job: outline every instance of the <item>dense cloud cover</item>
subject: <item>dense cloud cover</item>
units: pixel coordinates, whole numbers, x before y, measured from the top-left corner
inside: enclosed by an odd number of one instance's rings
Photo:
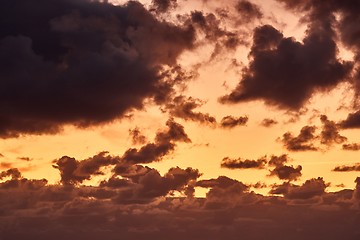
[[[286,182],[281,185],[274,185],[270,196],[264,196],[250,191],[248,186],[238,181],[222,176],[216,179],[198,180],[200,173],[194,169],[171,168],[163,177],[154,169],[143,167],[137,167],[137,174],[130,174],[120,179],[111,179],[96,186],[47,185],[46,179],[38,180],[26,179],[15,169],[0,173],[1,176],[11,176],[11,179],[0,183],[0,200],[1,204],[0,231],[2,239],[62,239],[66,238],[87,239],[116,239],[120,237],[124,239],[159,239],[169,235],[174,239],[237,239],[240,232],[243,239],[285,238],[298,239],[315,239],[320,235],[329,239],[358,239],[360,232],[356,230],[359,223],[359,182],[357,178],[355,190],[345,190],[338,192],[325,192],[328,184],[321,178],[307,180],[303,185],[297,185]],[[205,198],[195,198],[193,194],[194,187],[210,188]],[[184,197],[169,197],[173,191],[183,192]],[[84,160],[83,166],[87,165],[90,160]],[[277,158],[273,162],[283,162]]]
[[[161,90],[166,85],[171,88],[171,80],[162,78],[163,66],[175,67],[177,58],[183,50],[192,48],[195,37],[192,25],[177,26],[157,19],[138,2],[129,2],[123,6],[118,6],[86,0],[25,0],[11,1],[6,0],[1,2],[0,41],[0,66],[1,90],[0,137],[13,137],[25,133],[53,133],[59,131],[63,124],[73,124],[81,127],[108,122],[121,117],[131,109],[142,108],[144,99],[153,97],[164,94]]]
[[[303,39],[296,39],[282,32],[280,25],[271,25],[261,7],[248,0],[230,0],[225,7],[212,0],[200,0],[196,3],[207,7],[195,10],[180,9],[189,0],[151,0],[144,4],[134,1],[114,6],[111,1],[77,0],[2,0],[0,10],[0,138],[18,137],[29,134],[57,134],[67,125],[83,128],[100,125],[127,117],[130,112],[143,109],[154,103],[167,120],[164,127],[157,130],[153,139],[146,135],[143,126],[132,126],[128,132],[132,145],[117,156],[105,151],[83,159],[65,155],[52,161],[53,168],[59,171],[59,182],[50,185],[48,179],[27,179],[25,171],[8,162],[8,149],[0,157],[0,240],[24,239],[135,240],[175,239],[203,240],[324,239],[360,239],[360,178],[348,189],[332,192],[329,188],[333,185],[321,177],[306,179],[301,165],[293,164],[289,155],[268,155],[253,159],[240,157],[219,159],[220,172],[211,177],[190,166],[177,166],[176,160],[164,169],[165,164],[156,169],[157,163],[170,158],[182,144],[189,144],[196,140],[182,123],[190,121],[216,128],[218,132],[228,134],[238,127],[246,127],[252,118],[235,111],[201,112],[208,100],[186,95],[189,80],[196,78],[200,67],[221,60],[222,54],[237,56],[240,45],[249,47],[249,63],[240,63],[235,59],[230,71],[240,71],[241,80],[234,89],[220,98],[220,103],[229,104],[259,100],[270,106],[293,113],[305,107],[315,93],[329,91],[345,81],[359,94],[360,90],[360,28],[360,2],[353,0],[275,0],[299,16],[307,28]],[[281,129],[283,135],[278,140],[288,152],[323,151],[340,144],[343,150],[360,151],[360,144],[348,142],[348,138],[342,135],[342,130],[360,127],[360,112],[355,100],[354,108],[342,121],[336,122],[319,113],[320,127],[308,123],[294,132]],[[209,51],[193,66],[187,68],[179,64],[183,53],[199,53]],[[360,171],[360,163],[334,165],[331,174],[340,174]],[[269,128],[281,122],[281,116],[262,115],[257,125]],[[242,173],[247,172],[265,173],[266,182],[249,183]],[[342,61],[338,48],[341,44],[354,54],[354,60]],[[34,163],[33,159],[24,154],[14,158],[25,164]],[[253,188],[269,189],[268,195],[255,193]],[[221,175],[230,169],[237,179]],[[198,197],[198,189],[207,195]]]

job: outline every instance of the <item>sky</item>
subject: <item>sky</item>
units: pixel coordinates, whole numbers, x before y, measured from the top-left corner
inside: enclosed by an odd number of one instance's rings
[[[360,100],[360,0],[225,0],[141,0],[137,1],[53,0],[2,0],[0,11],[0,239],[107,239],[187,239],[191,240],[214,239],[360,239],[360,208]]]

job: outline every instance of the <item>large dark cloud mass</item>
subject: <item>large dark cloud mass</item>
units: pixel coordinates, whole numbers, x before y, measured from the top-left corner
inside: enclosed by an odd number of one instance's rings
[[[308,26],[305,37],[302,42],[297,41],[293,38],[284,36],[281,32],[270,25],[266,25],[258,27],[254,30],[253,43],[250,54],[250,61],[249,66],[245,67],[242,72],[242,79],[236,88],[229,94],[222,97],[220,101],[224,103],[234,103],[255,100],[263,100],[266,104],[285,109],[296,110],[302,107],[315,92],[328,90],[334,87],[339,83],[346,80],[350,73],[352,68],[352,63],[343,61],[338,58],[337,53],[336,32],[335,28],[336,22],[334,15],[337,9],[328,9],[322,5],[319,1],[285,1],[289,6],[306,4],[310,2],[319,7],[310,10],[306,19]],[[352,38],[356,35],[352,33]],[[350,25],[355,28],[354,24]]]
[[[0,19],[0,137],[13,137],[25,133],[39,134],[57,132],[63,124],[74,124],[78,126],[86,126],[108,122],[123,115],[129,110],[142,107],[144,99],[156,96],[164,84],[161,74],[162,66],[175,66],[177,58],[184,49],[192,48],[194,39],[194,31],[191,25],[182,27],[158,20],[138,2],[129,2],[123,6],[118,6],[86,0],[5,0],[1,2]]]
[[[24,178],[14,170],[2,172],[1,176],[12,175],[11,179],[0,183],[0,235],[3,240],[18,239],[51,239],[58,240],[66,238],[84,240],[113,239],[146,240],[171,238],[176,240],[187,239],[193,240],[218,239],[238,239],[240,233],[242,239],[280,239],[284,238],[297,240],[322,238],[331,240],[340,239],[356,239],[360,237],[358,229],[359,219],[359,186],[360,180],[356,179],[355,191],[349,189],[332,193],[326,191],[328,184],[321,178],[307,180],[303,185],[296,185],[289,183],[273,186],[270,196],[264,196],[250,191],[248,186],[239,181],[222,176],[212,179],[196,181],[200,174],[196,169],[171,168],[166,174],[160,175],[155,169],[138,167],[140,174],[136,177],[132,176],[116,179],[123,184],[114,184],[114,179],[102,183],[98,186],[80,186],[48,185],[45,179],[37,180]],[[195,198],[192,193],[194,187],[202,187],[210,189],[205,198]],[[173,191],[184,193],[183,197],[170,197]]]

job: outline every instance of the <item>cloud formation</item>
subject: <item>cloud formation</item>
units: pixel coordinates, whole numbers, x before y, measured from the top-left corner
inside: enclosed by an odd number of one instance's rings
[[[304,126],[300,131],[299,135],[297,136],[293,136],[292,132],[287,132],[283,134],[281,141],[287,150],[292,151],[314,151],[318,150],[318,148],[314,146],[313,142],[316,137],[315,135],[316,127],[314,126]]]
[[[266,157],[255,160],[244,159],[244,160],[240,158],[238,159],[232,159],[228,157],[226,157],[222,160],[221,165],[221,167],[225,168],[234,169],[261,169],[265,168],[267,162]]]
[[[173,117],[181,118],[185,120],[189,120],[201,123],[215,126],[216,124],[216,118],[207,113],[197,112],[194,111],[195,108],[201,107],[205,103],[199,99],[195,99],[191,97],[185,98],[187,97],[181,95],[172,99],[166,106],[167,110],[168,110],[170,115]]]
[[[332,171],[339,172],[343,172],[356,171],[360,171],[360,165],[358,162],[357,164],[351,165],[344,165],[335,167]]]
[[[253,36],[253,44],[251,48],[250,57],[251,60],[248,66],[242,69],[242,79],[236,88],[230,93],[220,98],[220,102],[225,103],[236,103],[257,100],[261,100],[269,105],[288,110],[297,110],[304,106],[312,95],[314,93],[318,91],[325,91],[333,88],[339,83],[345,80],[350,73],[352,67],[351,63],[339,60],[337,56],[337,46],[335,40],[335,34],[329,22],[322,22],[310,23],[308,27],[307,34],[301,43],[290,37],[284,37],[282,33],[270,25],[265,25],[255,28]]]
[[[171,85],[170,80],[165,81],[161,75],[163,66],[175,67],[178,56],[186,49],[191,49],[195,40],[195,33],[192,25],[180,26],[158,20],[138,2],[129,2],[121,6],[86,0],[54,0],[44,1],[22,0],[16,1],[4,0],[0,12],[6,21],[0,21],[0,65],[1,91],[0,104],[2,111],[0,115],[0,137],[14,137],[25,134],[57,133],[65,123],[83,127],[109,122],[125,115],[129,110],[142,108],[144,100],[159,95],[160,85]]]
[[[343,150],[358,151],[360,150],[360,144],[356,143],[353,143],[349,144],[343,144],[342,147]]]
[[[345,129],[351,129],[360,128],[360,111],[356,111],[358,112],[350,113],[349,113],[346,119],[340,122],[341,127]]]
[[[290,160],[286,154],[282,154],[284,155],[276,156],[274,155],[270,157],[270,160],[268,161],[268,165],[275,168],[270,170],[270,176],[277,176],[279,179],[291,181],[299,179],[302,175],[301,170],[302,172],[302,166],[298,165],[299,166],[295,167],[291,165],[285,165],[286,162],[287,164]]]
[[[339,133],[340,125],[328,119],[327,115],[321,115],[320,120],[322,124],[321,131],[317,136],[316,131],[316,126],[304,126],[300,131],[299,135],[295,136],[290,132],[286,132],[282,137],[281,141],[286,149],[290,151],[316,151],[322,149],[315,144],[318,139],[320,144],[329,148],[335,144],[341,144],[347,142],[347,138]],[[343,146],[351,147],[349,145],[345,144]]]
[[[237,126],[244,126],[248,122],[249,118],[246,116],[235,117],[230,115],[228,116],[223,117],[220,123],[220,126],[223,128],[229,128],[229,129],[233,128]]]
[[[276,121],[276,120],[268,118],[265,118],[265,120],[264,118],[260,124],[262,126],[267,127],[271,127],[279,123]]]
[[[285,237],[297,240],[319,235],[335,240],[339,237],[346,239],[356,239],[360,234],[355,230],[359,222],[357,220],[359,196],[359,182],[357,178],[355,189],[332,193],[326,192],[327,185],[322,178],[311,179],[300,185],[286,183],[273,187],[272,196],[265,196],[251,192],[248,186],[238,181],[223,176],[212,179],[196,181],[200,174],[194,169],[172,168],[161,177],[153,168],[136,180],[129,180],[131,184],[115,187],[105,185],[69,187],[58,185],[47,185],[46,180],[39,180],[17,177],[0,184],[1,207],[0,232],[3,239],[26,239],[30,238],[45,239],[55,239],[72,238],[93,240],[103,238],[114,240],[120,235],[126,239],[137,239],[144,240],[164,238],[171,235],[174,240],[187,239],[198,240],[227,238],[231,239],[241,231],[243,238],[260,240],[266,237],[271,239]],[[183,191],[193,184],[210,189],[205,198],[195,198],[190,195],[182,197],[163,197],[174,191]],[[301,227],[302,231],[295,231]]]
[[[307,199],[319,196],[321,196],[326,193],[325,192],[327,185],[322,178],[316,178],[318,179],[314,179],[306,180],[305,183],[300,186],[296,185],[286,182],[281,185],[277,185],[273,187],[273,189],[269,192],[272,194],[282,194],[285,198],[290,199]]]

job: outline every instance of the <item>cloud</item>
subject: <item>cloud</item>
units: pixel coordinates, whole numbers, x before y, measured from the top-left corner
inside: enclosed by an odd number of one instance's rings
[[[337,57],[337,47],[334,38],[334,32],[327,22],[322,24],[309,24],[307,33],[302,43],[295,40],[294,38],[284,37],[281,32],[270,25],[266,25],[258,27],[254,30],[253,43],[250,54],[251,61],[248,66],[242,69],[242,78],[237,87],[230,93],[220,98],[220,103],[237,103],[258,100],[262,100],[268,105],[275,106],[282,109],[293,110],[298,110],[305,105],[313,93],[320,91],[326,91],[333,88],[346,79],[350,72],[352,67],[352,63],[340,61]]]
[[[156,12],[161,13],[168,12],[168,11],[173,9],[177,7],[177,0],[152,0],[152,7],[154,8]]]
[[[349,129],[360,128],[360,111],[356,111],[358,112],[350,113],[349,113],[346,119],[340,122],[341,127],[345,129]]]
[[[356,163],[358,164],[350,165],[344,165],[335,167],[332,171],[339,172],[343,172],[356,171],[360,171],[360,163]]]
[[[335,143],[338,144],[340,144],[348,140],[347,139],[347,138],[339,134],[338,127],[334,121],[332,121],[328,120],[327,116],[323,115],[321,115],[320,119],[322,123],[323,124],[321,133],[320,134],[320,140],[321,144],[327,145],[330,146]]]
[[[360,144],[356,143],[353,143],[349,144],[343,144],[342,147],[343,150],[358,151],[360,150]]]
[[[247,116],[241,117],[235,117],[230,115],[228,116],[223,117],[220,123],[220,126],[223,128],[229,128],[229,129],[233,128],[237,126],[244,126],[248,122],[248,118]]]
[[[225,168],[234,169],[261,169],[265,168],[267,162],[266,158],[261,158],[257,160],[251,160],[247,159],[243,160],[241,158],[237,159],[231,159],[227,157],[223,159],[221,163],[221,167]]]
[[[299,12],[305,12],[308,16],[307,20],[312,24],[318,23],[319,24],[325,24],[329,25],[335,22],[334,15],[335,13],[339,13],[339,17],[337,20],[337,28],[340,34],[342,43],[346,44],[349,48],[355,51],[360,51],[360,46],[359,42],[360,38],[358,35],[358,25],[359,21],[358,16],[358,12],[360,9],[360,4],[355,1],[345,1],[337,0],[329,1],[325,3],[320,3],[314,0],[304,1],[291,1],[277,0],[283,3],[289,8]]]
[[[296,167],[289,165],[285,164],[292,160],[285,154],[279,156],[273,155],[269,157],[265,156],[260,158],[256,160],[252,160],[246,159],[244,160],[240,158],[236,159],[231,159],[228,157],[224,158],[221,163],[221,167],[231,169],[263,169],[267,167],[269,170],[269,176],[277,176],[279,179],[292,181],[297,180],[302,176],[301,170],[302,172],[302,168],[300,165]]]
[[[265,118],[265,120],[264,118],[260,124],[262,126],[267,127],[271,127],[279,123],[277,121],[273,119]]]
[[[60,171],[61,179],[61,183],[67,185],[71,185],[81,183],[85,180],[90,180],[93,175],[101,175],[105,174],[100,170],[103,167],[116,164],[121,159],[118,157],[109,156],[107,152],[102,152],[92,157],[84,160],[79,161],[74,158],[68,157],[69,156],[64,156],[59,159],[55,160],[53,167]]]
[[[0,106],[3,110],[0,114],[0,137],[16,137],[22,134],[32,134],[55,133],[61,130],[63,125],[70,124],[83,127],[106,123],[124,116],[131,110],[143,108],[145,98],[159,98],[160,86],[167,85],[171,87],[173,80],[162,78],[163,69],[177,67],[177,58],[184,50],[194,48],[195,34],[192,25],[180,26],[158,20],[138,2],[130,2],[120,6],[86,0],[78,0],[74,1],[64,0],[57,1],[53,0],[46,1],[22,0],[16,2],[4,0],[0,13],[7,21],[1,21],[0,42],[0,66],[1,89]]]
[[[135,127],[137,128],[131,129],[129,129],[129,135],[131,136],[132,142],[134,145],[139,144],[145,144],[147,140],[145,136],[140,132],[139,128]]]
[[[6,177],[11,177],[13,179],[17,179],[21,178],[21,174],[19,170],[15,168],[12,168],[5,171],[0,172],[0,180],[1,180]]]
[[[191,181],[195,181],[201,175],[198,170],[190,168],[184,169],[178,167],[170,169],[163,177],[157,170],[153,169],[149,169],[136,177],[129,177],[128,183],[125,185],[120,185],[116,195],[113,199],[116,203],[123,204],[127,204],[140,203],[144,204],[153,201],[159,197],[164,197],[173,191],[184,192],[188,189],[187,188]],[[102,186],[110,186],[114,187],[115,185],[105,181],[102,184]],[[124,174],[122,177],[126,177]]]
[[[323,195],[327,186],[327,185],[322,178],[316,178],[318,179],[313,178],[315,179],[306,180],[305,183],[300,186],[289,183],[283,183],[282,185],[278,185],[274,186],[272,190],[269,192],[272,194],[280,194],[284,195],[285,198],[290,199],[307,199]]]
[[[205,103],[199,99],[197,99],[190,97],[186,98],[185,96],[177,96],[171,101],[166,106],[167,109],[172,117],[183,118],[181,119],[188,120],[198,122],[204,124],[212,125],[216,125],[216,121],[215,117],[212,116],[207,113],[195,112],[194,111],[195,108],[201,107]]]
[[[302,175],[301,171],[303,169],[302,168],[299,164],[297,167],[285,165],[286,162],[287,164],[290,160],[286,154],[282,154],[284,155],[276,156],[274,155],[270,157],[270,160],[268,161],[268,165],[274,167],[274,168],[270,170],[270,172],[269,176],[276,176],[280,179],[284,180],[288,180],[290,181],[299,179]]]
[[[146,163],[150,163],[155,161],[159,161],[165,156],[174,150],[176,146],[176,142],[181,142],[190,143],[191,141],[187,134],[185,132],[183,126],[177,123],[172,119],[171,119],[166,122],[168,129],[164,131],[159,131],[156,135],[154,143],[149,143],[143,146],[139,149],[133,148],[128,149],[123,155],[120,162],[118,166],[121,169],[124,165],[131,164]]]
[[[18,160],[27,161],[28,162],[34,160],[32,158],[26,157],[19,157],[17,158]]]
[[[257,19],[261,19],[263,16],[263,14],[259,6],[251,2],[245,0],[241,0],[237,2],[235,6],[236,11],[241,15],[241,22],[246,23],[252,22],[253,21]]]
[[[297,136],[293,136],[293,134],[289,132],[284,133],[282,138],[281,141],[284,145],[287,150],[292,151],[316,151],[319,149],[318,148],[314,146],[313,142],[316,138],[315,132],[317,127],[313,126],[304,126],[300,131],[299,135]]]
[[[215,13],[205,13],[201,11],[196,10],[191,13],[187,22],[195,27],[195,28],[200,34],[202,40],[197,42],[199,44],[206,44],[210,43],[213,48],[213,50],[209,60],[210,61],[214,60],[217,56],[223,53],[236,50],[239,45],[245,45],[247,40],[245,36],[240,31],[232,30],[228,30],[224,25],[226,21],[225,20],[229,18],[227,10],[223,10],[227,13],[223,14],[219,14],[219,18]],[[222,9],[217,9],[220,11]],[[242,17],[239,18],[242,19]]]
[[[250,192],[248,186],[236,180],[222,176],[213,179],[197,180],[200,175],[198,171],[190,168],[182,169],[176,167],[161,175],[154,169],[150,169],[138,179],[125,178],[130,184],[112,188],[108,185],[92,186],[72,186],[48,185],[45,179],[36,180],[19,177],[0,183],[1,235],[4,239],[27,239],[31,238],[59,240],[65,238],[71,238],[92,240],[103,238],[114,240],[120,235],[126,239],[162,239],[171,235],[174,240],[187,239],[193,240],[233,238],[241,231],[244,239],[272,239],[284,237],[299,240],[303,239],[310,235],[315,236],[321,235],[329,239],[336,239],[340,237],[347,239],[355,239],[359,236],[356,230],[358,225],[356,207],[358,202],[359,182],[357,178],[355,190],[350,189],[332,193],[326,192],[327,185],[322,178],[307,180],[303,185],[295,185],[287,183],[273,187],[273,191],[280,196],[264,196]],[[170,196],[172,191],[185,192],[188,186],[193,184],[198,187],[205,187],[210,189],[205,198],[183,197]],[[284,162],[283,157],[272,162]],[[345,225],[343,219],[348,219]]]
[[[359,78],[359,67],[357,63],[360,55],[360,48],[359,25],[360,21],[358,17],[358,13],[360,10],[360,4],[356,1],[346,1],[336,0],[328,1],[324,4],[314,0],[304,1],[289,1],[277,0],[283,3],[286,7],[302,14],[307,17],[302,18],[311,25],[316,27],[321,26],[325,26],[329,29],[335,28],[339,36],[337,39],[343,45],[354,54],[354,61],[356,68],[351,80],[352,83],[356,92],[357,97],[360,89]],[[347,124],[345,126],[351,128],[355,127]]]
[[[127,149],[122,156],[112,156],[107,153],[109,152],[102,152],[92,157],[80,161],[68,156],[64,156],[58,159],[53,161],[53,167],[60,171],[61,183],[65,185],[75,185],[83,183],[83,181],[91,179],[94,175],[105,175],[101,168],[111,166],[115,174],[125,177],[130,177],[132,173],[136,175],[139,172],[143,172],[144,169],[146,174],[150,168],[143,167],[140,165],[135,165],[141,163],[150,163],[155,161],[159,161],[165,156],[174,150],[178,141],[183,142],[191,142],[184,130],[184,127],[170,119],[166,124],[168,128],[162,131],[158,131],[154,143],[149,143],[143,146],[139,149],[133,148]]]
[[[315,143],[318,139],[320,144],[330,147],[335,144],[340,144],[346,142],[347,138],[339,134],[340,125],[335,123],[334,121],[329,120],[326,115],[321,115],[320,118],[322,124],[321,131],[317,136],[316,133],[316,126],[304,126],[300,131],[299,136],[293,136],[293,134],[289,132],[283,134],[281,141],[286,149],[290,151],[316,151],[320,149],[320,147],[316,146]]]

